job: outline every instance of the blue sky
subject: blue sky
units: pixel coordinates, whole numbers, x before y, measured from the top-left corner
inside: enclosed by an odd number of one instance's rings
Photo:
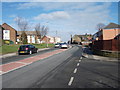
[[[45,25],[49,27],[49,31],[48,35],[55,36],[56,36],[56,30],[57,32],[57,36],[61,37],[63,41],[66,41],[70,39],[70,35],[78,34],[82,34],[89,33],[93,34],[97,31],[96,29],[96,25],[99,23],[103,23],[106,25],[110,23],[110,22],[117,23],[118,23],[118,3],[116,2],[65,2],[51,2],[53,3],[47,2],[2,2],[2,23],[7,23],[13,27],[17,30],[17,26],[15,22],[15,19],[19,16],[24,18],[28,21],[30,25],[30,29],[28,30],[34,30],[34,25],[38,23],[41,23],[41,25]]]

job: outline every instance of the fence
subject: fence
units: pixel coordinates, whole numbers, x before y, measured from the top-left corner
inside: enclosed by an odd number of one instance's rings
[[[94,41],[92,44],[92,48],[95,50],[105,50],[116,51],[120,51],[120,40],[117,40],[113,39],[111,40],[102,40]]]

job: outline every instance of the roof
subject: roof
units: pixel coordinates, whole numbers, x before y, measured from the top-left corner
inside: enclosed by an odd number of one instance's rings
[[[36,31],[26,31],[24,32],[28,35],[36,35]],[[17,34],[20,35],[21,35],[23,31],[17,31]]]
[[[113,23],[111,23],[109,24],[102,29],[111,29],[116,28],[120,28],[120,25]]]
[[[16,32],[16,29],[15,29],[6,23],[3,23],[1,26],[5,29],[4,25],[6,25],[15,30]]]

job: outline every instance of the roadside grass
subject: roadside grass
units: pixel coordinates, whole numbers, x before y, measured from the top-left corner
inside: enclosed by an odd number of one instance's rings
[[[20,45],[3,45],[1,46],[0,47],[0,54],[6,54],[10,53],[17,52]],[[37,48],[39,49],[42,48],[47,48],[47,44],[31,44],[33,45]],[[50,48],[54,46],[54,44],[48,44],[48,48]]]

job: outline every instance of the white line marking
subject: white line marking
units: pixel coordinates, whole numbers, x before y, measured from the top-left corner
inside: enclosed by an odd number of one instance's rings
[[[29,64],[29,63],[20,62],[14,62],[17,63],[26,64],[24,65]]]
[[[68,84],[70,87],[74,79],[74,77],[71,77],[70,81],[69,82]]]
[[[81,62],[81,60],[78,61]]]
[[[77,63],[77,66],[79,66],[79,63]]]
[[[74,73],[78,72],[77,71],[77,68],[75,68]]]
[[[82,57],[79,58],[82,59]]]

